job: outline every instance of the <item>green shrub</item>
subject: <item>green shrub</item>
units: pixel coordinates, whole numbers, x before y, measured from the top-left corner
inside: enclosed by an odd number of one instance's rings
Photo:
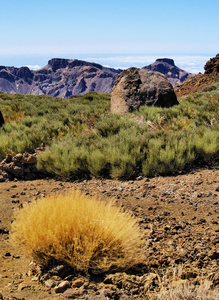
[[[215,83],[217,84],[212,84],[205,87],[201,89],[201,92],[209,92],[214,91],[219,89],[219,84]]]
[[[91,92],[85,95],[74,95],[67,99],[55,98],[48,96],[18,95],[10,95],[0,94],[0,110],[7,116],[5,125],[0,130],[0,159],[8,153],[14,153],[30,151],[37,147],[45,147],[45,151],[38,157],[38,168],[46,170],[51,173],[67,177],[102,176],[114,178],[130,178],[142,174],[146,176],[154,176],[160,174],[172,174],[190,167],[194,164],[202,162],[210,163],[211,157],[218,157],[219,92],[218,83],[214,83],[214,89],[210,87],[204,91],[178,99],[180,104],[170,108],[162,108],[142,106],[139,110],[131,114],[120,115],[110,113],[110,95]]]

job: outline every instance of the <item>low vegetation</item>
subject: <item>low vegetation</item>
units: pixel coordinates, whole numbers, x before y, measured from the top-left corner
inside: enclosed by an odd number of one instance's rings
[[[196,285],[189,283],[179,284],[178,285],[176,281],[176,284],[171,286],[167,288],[162,289],[159,293],[157,293],[153,300],[191,300],[195,299],[204,300],[214,300],[219,298],[219,292],[216,290],[211,290],[211,289],[208,285],[208,284],[203,283],[200,285]]]
[[[54,194],[25,205],[23,209],[17,211],[12,227],[12,239],[23,247],[27,254],[34,258],[35,261],[45,266],[55,265],[58,263],[66,263],[72,267],[76,272],[85,272],[100,273],[115,270],[123,270],[128,269],[139,263],[143,262],[144,258],[142,247],[142,243],[136,220],[132,216],[113,205],[110,200],[106,203],[93,197],[87,196],[77,191],[73,191],[66,195]]]
[[[68,99],[54,98],[49,96],[13,95],[0,94],[0,108],[5,118],[6,123],[0,131],[0,158],[4,158],[7,153],[15,154],[19,152],[30,151],[37,147],[41,147],[44,151],[38,157],[38,168],[47,172],[68,178],[97,177],[126,178],[132,178],[140,175],[151,176],[173,174],[187,169],[191,169],[193,165],[207,164],[218,159],[219,143],[219,85],[217,81],[213,84],[205,88],[201,92],[184,97],[178,99],[180,104],[171,108],[141,107],[139,111],[124,115],[110,114],[110,95],[93,92],[79,96],[72,96]]]

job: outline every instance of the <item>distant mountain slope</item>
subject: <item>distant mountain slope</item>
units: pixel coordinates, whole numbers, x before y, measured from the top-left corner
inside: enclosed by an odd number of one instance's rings
[[[183,82],[188,76],[192,75],[192,74],[181,69],[176,66],[173,59],[165,58],[162,58],[158,59],[153,63],[147,66],[143,67],[143,69],[146,69],[159,72],[165,75],[171,84],[174,86],[178,84]]]
[[[50,60],[46,66],[39,70],[33,71],[26,67],[17,68],[0,66],[0,91],[7,93],[36,94],[35,95],[47,94],[53,96],[59,96],[65,98],[75,94],[84,94],[92,91],[103,92],[101,93],[107,92],[111,93],[112,88],[116,77],[123,70],[118,70],[111,68],[104,67],[98,64],[74,59],[76,60],[55,58]]]

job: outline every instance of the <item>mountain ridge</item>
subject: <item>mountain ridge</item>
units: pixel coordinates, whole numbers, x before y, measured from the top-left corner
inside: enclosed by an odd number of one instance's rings
[[[44,94],[66,98],[76,94],[84,94],[93,91],[104,93],[106,92],[111,93],[116,77],[124,70],[106,67],[94,62],[89,62],[76,59],[54,58],[49,60],[47,65],[37,70],[31,70],[27,67],[20,67],[22,68],[12,67],[0,66],[0,91],[10,94],[18,93],[25,94],[44,95]],[[150,69],[153,71],[158,71],[166,76],[170,83],[174,85],[179,80],[183,81],[190,73],[182,70],[175,66],[174,60],[166,58],[163,59],[159,58],[155,63],[142,68],[145,69]],[[156,65],[157,66],[153,69],[154,64]]]
[[[22,68],[0,66],[0,91],[7,93],[13,93],[30,94],[41,95],[46,94],[66,98],[74,94],[84,94],[90,91],[106,92],[110,92],[114,84],[115,79],[122,70],[118,70],[111,68],[104,67],[98,64],[75,59],[70,59],[54,58],[49,60],[47,65],[40,69],[35,71],[31,70],[27,67],[20,67]]]

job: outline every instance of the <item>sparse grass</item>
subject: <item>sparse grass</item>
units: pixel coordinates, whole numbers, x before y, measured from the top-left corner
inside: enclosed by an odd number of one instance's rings
[[[186,283],[177,284],[177,282],[173,282],[172,285],[167,288],[162,289],[154,298],[154,300],[192,300],[196,299],[201,300],[214,300],[219,299],[219,291],[215,290],[211,290],[209,284],[207,283],[203,283],[200,285],[195,285],[191,283],[186,282]]]
[[[162,276],[158,275],[160,291],[155,294],[152,297],[153,300],[191,300],[195,299],[206,300],[212,300],[219,299],[219,291],[217,288],[213,289],[212,287],[212,283],[206,279],[202,279],[200,283],[195,285],[187,279],[183,279],[183,265],[179,265],[178,267],[174,268],[168,272],[169,273]]]
[[[68,194],[63,195],[59,194],[54,194],[41,199],[37,202],[33,202],[26,205],[16,213],[15,220],[12,225],[12,237],[25,251],[29,256],[33,257],[35,261],[46,266],[52,263],[61,262],[69,264],[76,271],[81,271],[99,273],[106,272],[110,270],[123,270],[128,269],[144,260],[141,237],[139,231],[136,221],[132,216],[113,205],[110,198],[107,203],[99,200],[94,197],[87,196],[77,191],[73,191]]]

